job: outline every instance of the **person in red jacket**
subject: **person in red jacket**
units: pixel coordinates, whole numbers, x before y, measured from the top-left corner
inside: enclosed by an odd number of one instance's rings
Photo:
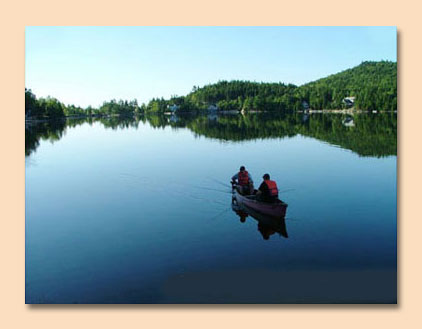
[[[264,180],[261,184],[258,190],[257,195],[257,199],[261,201],[268,202],[275,202],[278,198],[278,189],[277,185],[275,181],[270,180],[270,175],[268,174],[264,174],[263,178]]]
[[[232,181],[236,183],[237,185],[238,192],[244,195],[252,194],[253,190],[253,181],[251,175],[246,170],[244,166],[241,166],[239,172],[232,177]]]

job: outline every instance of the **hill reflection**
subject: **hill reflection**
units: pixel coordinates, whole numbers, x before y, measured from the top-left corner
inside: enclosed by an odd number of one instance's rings
[[[53,142],[60,139],[65,133],[67,129],[85,123],[91,124],[98,121],[106,128],[117,129],[138,128],[140,122],[146,123],[155,128],[171,127],[176,128],[186,128],[192,131],[195,135],[230,142],[236,142],[259,139],[268,139],[292,137],[298,135],[308,136],[352,151],[361,156],[368,156],[381,157],[397,155],[397,115],[393,113],[361,114],[317,114],[295,113],[287,114],[256,113],[244,115],[235,114],[231,115],[217,115],[213,114],[206,116],[187,113],[179,115],[157,115],[134,117],[87,118],[40,122],[25,125],[25,152],[27,156],[37,149],[41,140],[48,140]]]

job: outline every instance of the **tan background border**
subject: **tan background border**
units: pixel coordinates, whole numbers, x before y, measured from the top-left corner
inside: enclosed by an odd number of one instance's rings
[[[1,246],[0,326],[4,328],[121,328],[133,327],[230,328],[234,327],[253,328],[264,327],[309,328],[411,328],[420,326],[421,270],[421,216],[419,196],[421,192],[421,158],[420,133],[422,129],[421,88],[421,10],[416,1],[367,0],[341,1],[291,1],[287,4],[277,1],[182,0],[172,1],[156,0],[150,3],[135,1],[79,0],[69,1],[49,0],[3,2],[0,8],[1,61],[0,90],[1,99],[0,136],[1,149],[0,192]],[[24,34],[26,25],[397,25],[399,35],[399,155],[398,159],[399,223],[399,283],[398,306],[269,306],[59,306],[29,306],[24,304],[24,218],[25,214],[24,183]]]

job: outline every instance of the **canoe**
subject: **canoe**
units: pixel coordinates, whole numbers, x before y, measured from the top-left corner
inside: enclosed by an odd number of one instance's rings
[[[269,203],[256,200],[256,195],[249,195],[245,196],[240,194],[234,186],[232,190],[233,195],[232,200],[236,203],[244,206],[264,215],[275,217],[285,217],[287,208],[288,205],[279,199],[273,203]]]

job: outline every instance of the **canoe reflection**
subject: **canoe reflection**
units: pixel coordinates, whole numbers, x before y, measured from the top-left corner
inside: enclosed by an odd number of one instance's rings
[[[269,240],[270,236],[277,233],[285,238],[289,238],[286,230],[285,219],[284,217],[272,217],[261,214],[251,209],[241,205],[232,204],[232,209],[239,217],[241,223],[245,223],[248,216],[249,216],[258,221],[258,230],[261,234],[264,240]]]

